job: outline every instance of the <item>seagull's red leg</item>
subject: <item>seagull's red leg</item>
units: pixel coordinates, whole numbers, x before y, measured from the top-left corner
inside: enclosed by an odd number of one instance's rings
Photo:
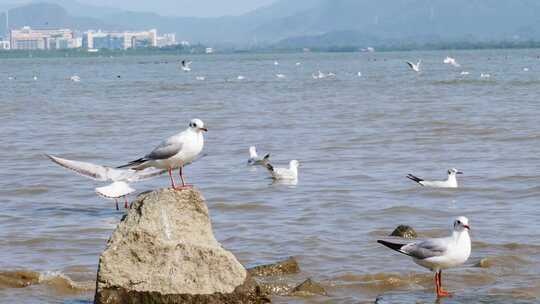
[[[436,273],[437,295],[439,297],[451,297],[451,294],[443,289],[442,286],[442,272],[441,270]]]
[[[118,201],[115,197],[115,200],[116,210],[119,210]]]
[[[168,171],[170,177],[171,183],[173,189],[176,189],[176,187],[172,173],[172,168],[169,168]]]
[[[129,208],[127,196],[123,197],[125,198],[125,207],[124,205],[125,209],[128,209]]]
[[[182,184],[182,186],[177,188],[179,190],[187,189],[192,187],[191,185],[187,185],[185,182],[183,175],[183,166],[180,166],[179,170],[179,174]]]

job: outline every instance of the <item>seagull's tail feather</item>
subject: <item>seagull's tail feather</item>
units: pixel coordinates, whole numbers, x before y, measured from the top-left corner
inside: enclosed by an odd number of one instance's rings
[[[420,182],[424,181],[424,180],[411,174],[409,174],[408,173],[407,178],[416,182],[420,184]]]
[[[403,254],[408,255],[408,254],[402,251],[401,248],[405,246],[407,244],[401,244],[388,242],[383,240],[377,240],[377,242],[391,249]]]
[[[119,169],[124,168],[128,168],[136,166],[142,164],[148,160],[145,158],[142,158],[135,160],[128,163],[124,165],[116,167]]]

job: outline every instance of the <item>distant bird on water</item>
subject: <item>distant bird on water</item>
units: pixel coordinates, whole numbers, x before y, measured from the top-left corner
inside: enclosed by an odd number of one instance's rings
[[[449,64],[455,67],[459,67],[462,66],[458,63],[457,62],[454,58],[450,57],[446,57],[443,62],[446,64]]]
[[[248,165],[265,165],[268,163],[270,156],[270,154],[267,154],[263,157],[262,158],[258,156],[257,150],[255,146],[251,146],[249,149],[249,154]]]
[[[412,243],[406,244],[395,243],[382,240],[378,240],[377,242],[393,250],[411,257],[415,263],[432,271],[435,272],[435,279],[436,293],[438,297],[446,297],[452,295],[442,288],[442,270],[463,265],[468,259],[471,252],[471,240],[469,234],[470,228],[468,218],[461,216],[455,219],[451,236],[443,238],[434,238]]]
[[[269,163],[266,164],[266,167],[274,180],[297,180],[298,178],[298,168],[300,164],[298,160],[291,160],[289,164],[289,168],[277,168],[272,165]]]
[[[173,189],[180,190],[191,187],[186,184],[183,175],[183,167],[191,163],[196,160],[203,149],[204,145],[204,141],[203,132],[208,132],[200,118],[191,120],[187,129],[180,133],[168,138],[155,148],[152,152],[141,158],[140,158],[117,168],[131,168],[138,171],[151,167],[159,169],[164,169],[168,171],[171,183]],[[172,170],[179,168],[179,175],[182,183],[182,187],[177,187],[172,174]]]
[[[464,173],[454,168],[448,170],[448,176],[447,180],[443,181],[428,181],[418,177],[412,174],[408,174],[407,177],[408,178],[416,182],[421,185],[426,187],[439,188],[458,188],[457,175],[458,174],[462,174]]]
[[[416,72],[420,72],[421,70],[421,63],[422,61],[420,60],[415,64],[409,61],[406,62],[411,69]]]
[[[109,181],[113,182],[107,186],[95,188],[96,193],[101,196],[107,198],[114,199],[116,203],[116,209],[119,210],[118,205],[118,199],[123,197],[125,200],[125,208],[128,208],[127,196],[137,190],[130,187],[130,183],[146,180],[156,177],[164,173],[164,170],[148,169],[141,171],[119,169],[85,162],[70,160],[50,155],[46,155],[50,160],[59,165],[73,171],[82,176],[90,178],[95,180],[104,182]]]
[[[181,69],[186,72],[190,72],[191,71],[191,67],[192,61],[187,62],[189,61],[182,60],[181,63]]]

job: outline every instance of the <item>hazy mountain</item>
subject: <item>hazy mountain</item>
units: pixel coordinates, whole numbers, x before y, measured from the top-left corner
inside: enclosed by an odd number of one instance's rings
[[[46,0],[54,4],[35,3],[11,10],[11,26],[32,25],[66,26],[81,29],[125,29],[138,30],[156,28],[161,32],[176,32],[178,38],[196,42],[219,44],[248,45],[277,43],[289,46],[343,45],[362,45],[394,41],[416,42],[474,40],[478,41],[512,39],[540,39],[540,1],[536,0],[294,0],[283,0],[240,16],[209,18],[164,17],[153,13],[135,12],[80,4],[73,0]],[[0,33],[5,25],[0,17]]]

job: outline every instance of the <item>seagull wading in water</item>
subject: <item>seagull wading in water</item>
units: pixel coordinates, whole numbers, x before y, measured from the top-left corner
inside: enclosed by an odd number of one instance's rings
[[[116,204],[116,210],[119,210],[118,205],[118,199],[124,197],[125,201],[125,208],[128,208],[127,196],[136,191],[135,189],[130,186],[130,183],[146,180],[161,175],[165,170],[149,169],[138,171],[127,169],[117,169],[110,167],[85,162],[70,160],[46,154],[49,159],[55,163],[63,167],[73,171],[82,176],[90,178],[99,181],[112,181],[111,185],[95,188],[96,193],[101,196],[107,198],[114,199]]]
[[[408,174],[407,177],[408,178],[414,181],[423,186],[435,188],[458,188],[457,175],[458,174],[462,174],[464,173],[454,168],[448,170],[448,177],[446,181],[428,181],[418,177],[412,174]]]
[[[470,227],[467,217],[461,216],[455,219],[451,236],[443,238],[437,238],[427,239],[423,241],[406,244],[395,243],[379,240],[377,242],[400,253],[410,256],[415,263],[428,269],[435,272],[435,278],[436,292],[438,297],[452,296],[442,288],[442,270],[459,266],[466,262],[470,255],[471,251],[471,240],[469,234]]]
[[[186,184],[183,175],[183,167],[191,163],[197,159],[203,148],[204,144],[203,132],[207,131],[203,123],[199,118],[191,120],[187,129],[180,133],[168,138],[155,148],[152,152],[141,158],[117,168],[131,168],[135,170],[143,170],[150,167],[167,170],[170,177],[172,188],[177,190],[181,190],[192,187]],[[174,181],[172,170],[179,168],[179,175],[182,183],[182,187],[177,187]]]

